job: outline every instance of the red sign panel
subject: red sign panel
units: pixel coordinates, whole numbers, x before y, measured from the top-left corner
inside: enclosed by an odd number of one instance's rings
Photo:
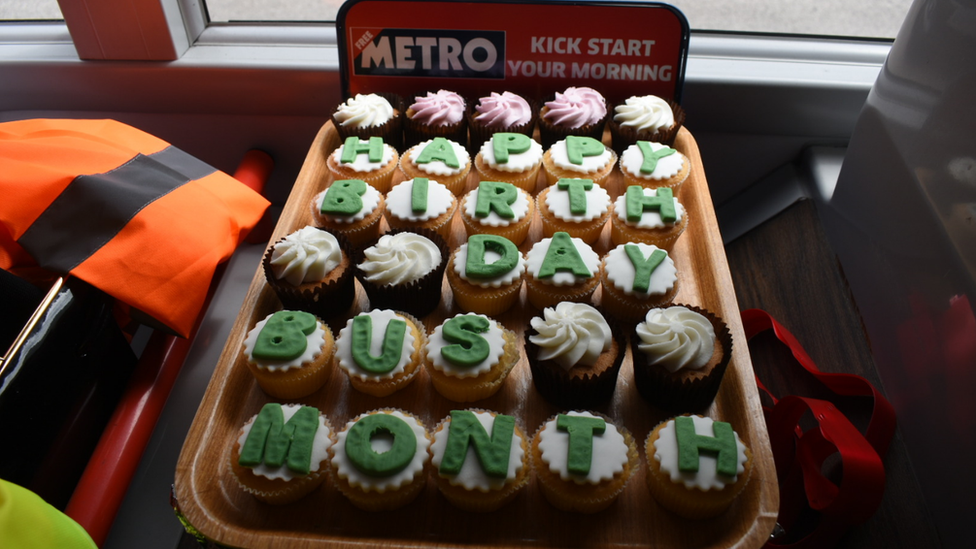
[[[657,3],[569,2],[524,3],[374,0],[349,0],[340,9],[338,23],[341,74],[346,95],[387,91],[406,96],[427,90],[448,89],[469,96],[508,91],[541,98],[571,86],[594,87],[614,102],[636,94],[650,94],[680,100],[688,42],[688,24],[682,13],[672,6]]]

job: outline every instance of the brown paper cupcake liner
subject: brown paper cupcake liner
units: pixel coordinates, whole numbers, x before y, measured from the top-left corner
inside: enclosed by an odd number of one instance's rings
[[[306,311],[324,319],[334,318],[347,312],[355,298],[354,273],[354,265],[351,244],[346,236],[336,231],[321,227],[317,228],[333,235],[338,241],[342,251],[350,261],[347,269],[337,278],[327,283],[304,287],[297,287],[276,278],[270,263],[274,245],[270,246],[263,258],[262,263],[267,283],[275,292],[281,302],[284,309]]]
[[[425,316],[437,308],[441,300],[443,276],[450,253],[447,243],[437,232],[423,229],[395,229],[386,234],[396,234],[404,232],[416,233],[434,242],[441,254],[441,263],[421,278],[411,283],[389,286],[379,285],[369,281],[358,267],[365,259],[364,250],[376,242],[369,243],[359,248],[353,253],[356,275],[369,298],[370,307],[374,309],[393,309],[407,312],[418,317]]]
[[[690,305],[673,304],[683,306],[704,316],[712,323],[723,354],[722,359],[709,373],[702,375],[690,374],[672,374],[663,369],[648,363],[645,354],[638,350],[639,338],[636,334],[636,326],[631,331],[631,342],[634,370],[634,381],[639,393],[647,402],[664,411],[675,414],[688,413],[700,413],[712,404],[719,389],[726,370],[730,362],[733,345],[731,334],[725,322],[710,311]]]
[[[467,122],[469,133],[469,152],[473,157],[479,152],[485,142],[489,140],[495,133],[503,132],[510,133],[518,133],[532,137],[534,132],[538,115],[538,103],[534,100],[523,96],[529,105],[532,113],[529,121],[523,124],[505,127],[494,127],[484,125],[475,118],[477,114],[475,110],[478,101],[469,102],[466,115]]]
[[[417,121],[410,117],[409,110],[412,100],[404,100],[403,130],[404,136],[403,148],[410,148],[424,141],[438,137],[442,137],[453,141],[470,151],[468,144],[468,131],[467,118],[464,113],[457,123],[441,126],[431,126]],[[429,90],[409,96],[424,96],[429,92],[436,93],[437,90]],[[465,103],[465,113],[470,105],[469,98],[462,96]]]
[[[394,109],[394,117],[381,126],[358,127],[342,126],[333,114],[331,119],[342,142],[349,136],[356,136],[362,139],[367,139],[372,136],[378,136],[383,138],[385,142],[389,144],[399,151],[403,148],[403,124],[402,120],[405,116],[404,101],[400,96],[392,93],[380,92],[379,95],[387,99]],[[334,114],[345,101],[341,101],[332,111]]]
[[[670,127],[651,132],[645,131],[641,132],[632,127],[622,126],[614,120],[611,114],[607,124],[610,130],[613,148],[619,155],[628,147],[640,140],[666,144],[672,147],[680,129],[684,124],[686,116],[685,112],[681,106],[672,100],[668,100],[674,116],[674,124]],[[613,113],[613,108],[609,108],[609,112]]]

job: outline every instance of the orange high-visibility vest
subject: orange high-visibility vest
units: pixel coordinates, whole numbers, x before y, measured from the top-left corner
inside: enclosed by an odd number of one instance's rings
[[[268,207],[268,201],[228,175],[153,136],[114,120],[70,120],[34,119],[0,124],[0,267],[7,269],[30,266],[30,259],[46,270],[77,276],[184,336],[188,335],[201,307],[217,264],[227,259]]]

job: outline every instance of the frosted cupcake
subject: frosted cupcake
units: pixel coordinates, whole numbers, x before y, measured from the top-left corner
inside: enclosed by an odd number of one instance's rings
[[[428,231],[409,231],[395,230],[382,236],[374,243],[361,251],[361,257],[357,255],[356,275],[368,295],[372,308],[391,308],[408,312],[419,317],[425,316],[440,304],[443,275],[448,257],[448,247],[442,238],[436,233]]]
[[[678,238],[688,226],[689,220],[688,213],[669,188],[650,189],[632,185],[614,202],[611,217],[611,240],[614,244],[633,243],[639,242],[654,245],[668,251],[672,250]]]
[[[404,120],[404,128],[405,146],[410,147],[423,141],[439,137],[446,138],[463,145],[467,144],[466,101],[458,94],[444,89],[436,92],[428,92],[424,95],[415,97],[413,103],[407,108]]]
[[[481,180],[505,182],[510,183],[530,193],[534,193],[539,171],[542,165],[543,149],[539,143],[527,136],[518,133],[500,132],[494,134],[483,144],[475,158],[474,164]]]
[[[294,399],[307,396],[317,391],[328,381],[332,371],[331,364],[336,345],[331,330],[315,316],[307,312],[282,310],[271,314],[259,321],[247,334],[243,343],[243,354],[248,368],[263,391],[274,398],[283,399]]]
[[[431,462],[435,469],[438,488],[449,502],[464,510],[476,512],[488,512],[493,511],[512,501],[525,486],[529,479],[528,444],[526,436],[513,417],[489,411],[477,410],[455,410],[435,428],[431,450]]]
[[[528,301],[535,307],[541,309],[553,306],[563,301],[588,302],[600,282],[600,258],[592,248],[579,238],[573,238],[565,232],[558,232],[549,238],[545,238],[534,244],[526,255],[527,276],[526,280]]]
[[[446,271],[447,279],[451,288],[454,301],[462,310],[494,316],[507,311],[518,301],[525,271],[525,259],[515,244],[506,238],[495,235],[472,235],[467,242],[461,245],[452,252]]]
[[[604,188],[588,179],[561,179],[555,184],[542,190],[537,197],[537,207],[541,216],[544,236],[550,237],[557,232],[565,232],[592,245],[598,240],[610,215],[610,196]]]
[[[631,341],[635,384],[643,398],[658,408],[673,413],[697,412],[706,409],[714,400],[731,358],[732,341],[728,326],[712,313],[696,307],[676,305],[671,307],[651,309],[643,321],[636,325]]]
[[[519,246],[527,237],[535,209],[535,200],[524,190],[508,183],[489,181],[481,181],[477,187],[464,196],[461,206],[461,216],[466,232],[470,236],[476,234],[491,234],[505,237]]]
[[[436,181],[425,178],[414,178],[400,183],[393,187],[386,197],[386,219],[391,228],[411,230],[421,229],[436,232],[446,241],[450,240],[452,229],[452,223],[458,204],[457,198],[443,185]]]
[[[467,116],[470,142],[472,151],[479,151],[483,143],[489,139],[494,133],[501,132],[518,133],[531,137],[535,128],[536,109],[533,103],[516,94],[506,91],[501,93],[492,92],[486,97],[482,97],[470,108]]]
[[[334,442],[332,429],[326,416],[313,407],[298,405],[283,405],[276,403],[268,403],[242,427],[234,443],[231,453],[231,469],[240,487],[261,501],[277,505],[287,504],[301,499],[319,487],[328,477],[328,453]],[[292,436],[283,436],[280,432],[281,425],[286,425],[293,430]]]
[[[704,519],[718,516],[727,510],[742,492],[749,480],[752,468],[752,454],[729,423],[711,420],[711,418],[693,415],[677,417],[659,424],[649,435],[645,443],[645,449],[648,460],[647,486],[655,500],[665,508],[680,516],[691,519]]]
[[[588,137],[570,136],[553,144],[543,155],[543,165],[549,185],[555,184],[561,179],[583,178],[590,179],[599,185],[604,186],[617,161],[617,155],[610,148],[606,147],[598,140]]]
[[[380,229],[380,223],[385,207],[385,200],[379,191],[362,180],[336,180],[327,189],[317,194],[311,202],[311,211],[315,224],[341,234],[354,246],[359,246],[377,237]]]
[[[553,99],[546,101],[539,114],[538,123],[543,147],[548,148],[558,141],[571,135],[580,136],[587,136],[598,140],[602,139],[604,127],[608,114],[608,107],[605,98],[596,90],[586,87],[569,87],[563,93],[556,92]]]
[[[384,142],[381,137],[370,137],[366,141],[352,135],[327,158],[327,166],[334,180],[343,180],[356,179],[364,181],[382,193],[389,192],[393,175],[397,171],[399,156],[396,150]]]
[[[266,280],[286,309],[304,310],[325,318],[345,312],[351,305],[355,295],[354,277],[348,243],[342,235],[328,230],[307,226],[286,236],[270,247],[262,262]]]
[[[660,143],[644,141],[640,141],[629,146],[620,157],[620,170],[624,177],[625,186],[636,185],[649,188],[657,188],[666,187],[672,189],[676,195],[682,184],[690,174],[690,162],[686,156],[674,149]]]
[[[626,429],[613,425],[607,418],[588,412],[574,411],[552,417],[540,427],[533,438],[531,449],[532,467],[544,495],[548,501],[560,510],[585,513],[594,513],[605,509],[615,501],[640,466],[636,441]]]
[[[358,94],[339,104],[333,112],[332,120],[339,136],[343,141],[352,135],[366,140],[373,135],[381,137],[395,148],[399,149],[402,144],[402,100],[394,94]]]
[[[362,414],[351,421],[338,433],[336,444],[331,448],[330,461],[333,478],[339,491],[357,507],[369,511],[382,511],[398,509],[412,502],[423,490],[426,485],[426,465],[429,459],[430,438],[423,423],[413,415],[400,410],[383,409]]]
[[[649,310],[669,305],[673,300],[679,289],[677,270],[673,260],[667,252],[652,245],[640,243],[628,243],[616,246],[604,256],[601,271],[601,279],[603,291],[602,306],[610,314],[622,322],[635,323],[643,319]]]
[[[444,397],[455,402],[470,402],[490,397],[499,390],[509,373],[519,360],[520,355],[515,334],[487,316],[472,314],[459,314],[443,322],[429,335],[425,349],[425,365],[435,389]]]
[[[352,387],[361,392],[377,397],[384,397],[404,388],[413,380],[421,366],[425,336],[422,323],[412,316],[394,311],[377,309],[357,315],[348,320],[346,325],[339,333],[336,343],[336,363],[348,376]]]
[[[628,146],[640,140],[657,142],[672,145],[679,130],[684,122],[685,114],[683,110],[677,103],[651,95],[645,96],[632,96],[614,107],[609,123],[614,149],[619,153]]]
[[[465,188],[468,174],[471,169],[471,159],[466,149],[458,142],[441,137],[436,137],[409,148],[401,157],[400,168],[406,179],[421,177],[437,180],[457,196],[463,195]]]

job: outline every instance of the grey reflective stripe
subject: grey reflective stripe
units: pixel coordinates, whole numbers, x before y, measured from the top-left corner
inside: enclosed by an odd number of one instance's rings
[[[148,156],[140,154],[117,168],[106,173],[77,176],[35,221],[17,241],[42,267],[61,273],[67,273],[91,256],[123,229],[127,223],[148,205],[190,181],[197,180],[217,170],[173,146]]]

